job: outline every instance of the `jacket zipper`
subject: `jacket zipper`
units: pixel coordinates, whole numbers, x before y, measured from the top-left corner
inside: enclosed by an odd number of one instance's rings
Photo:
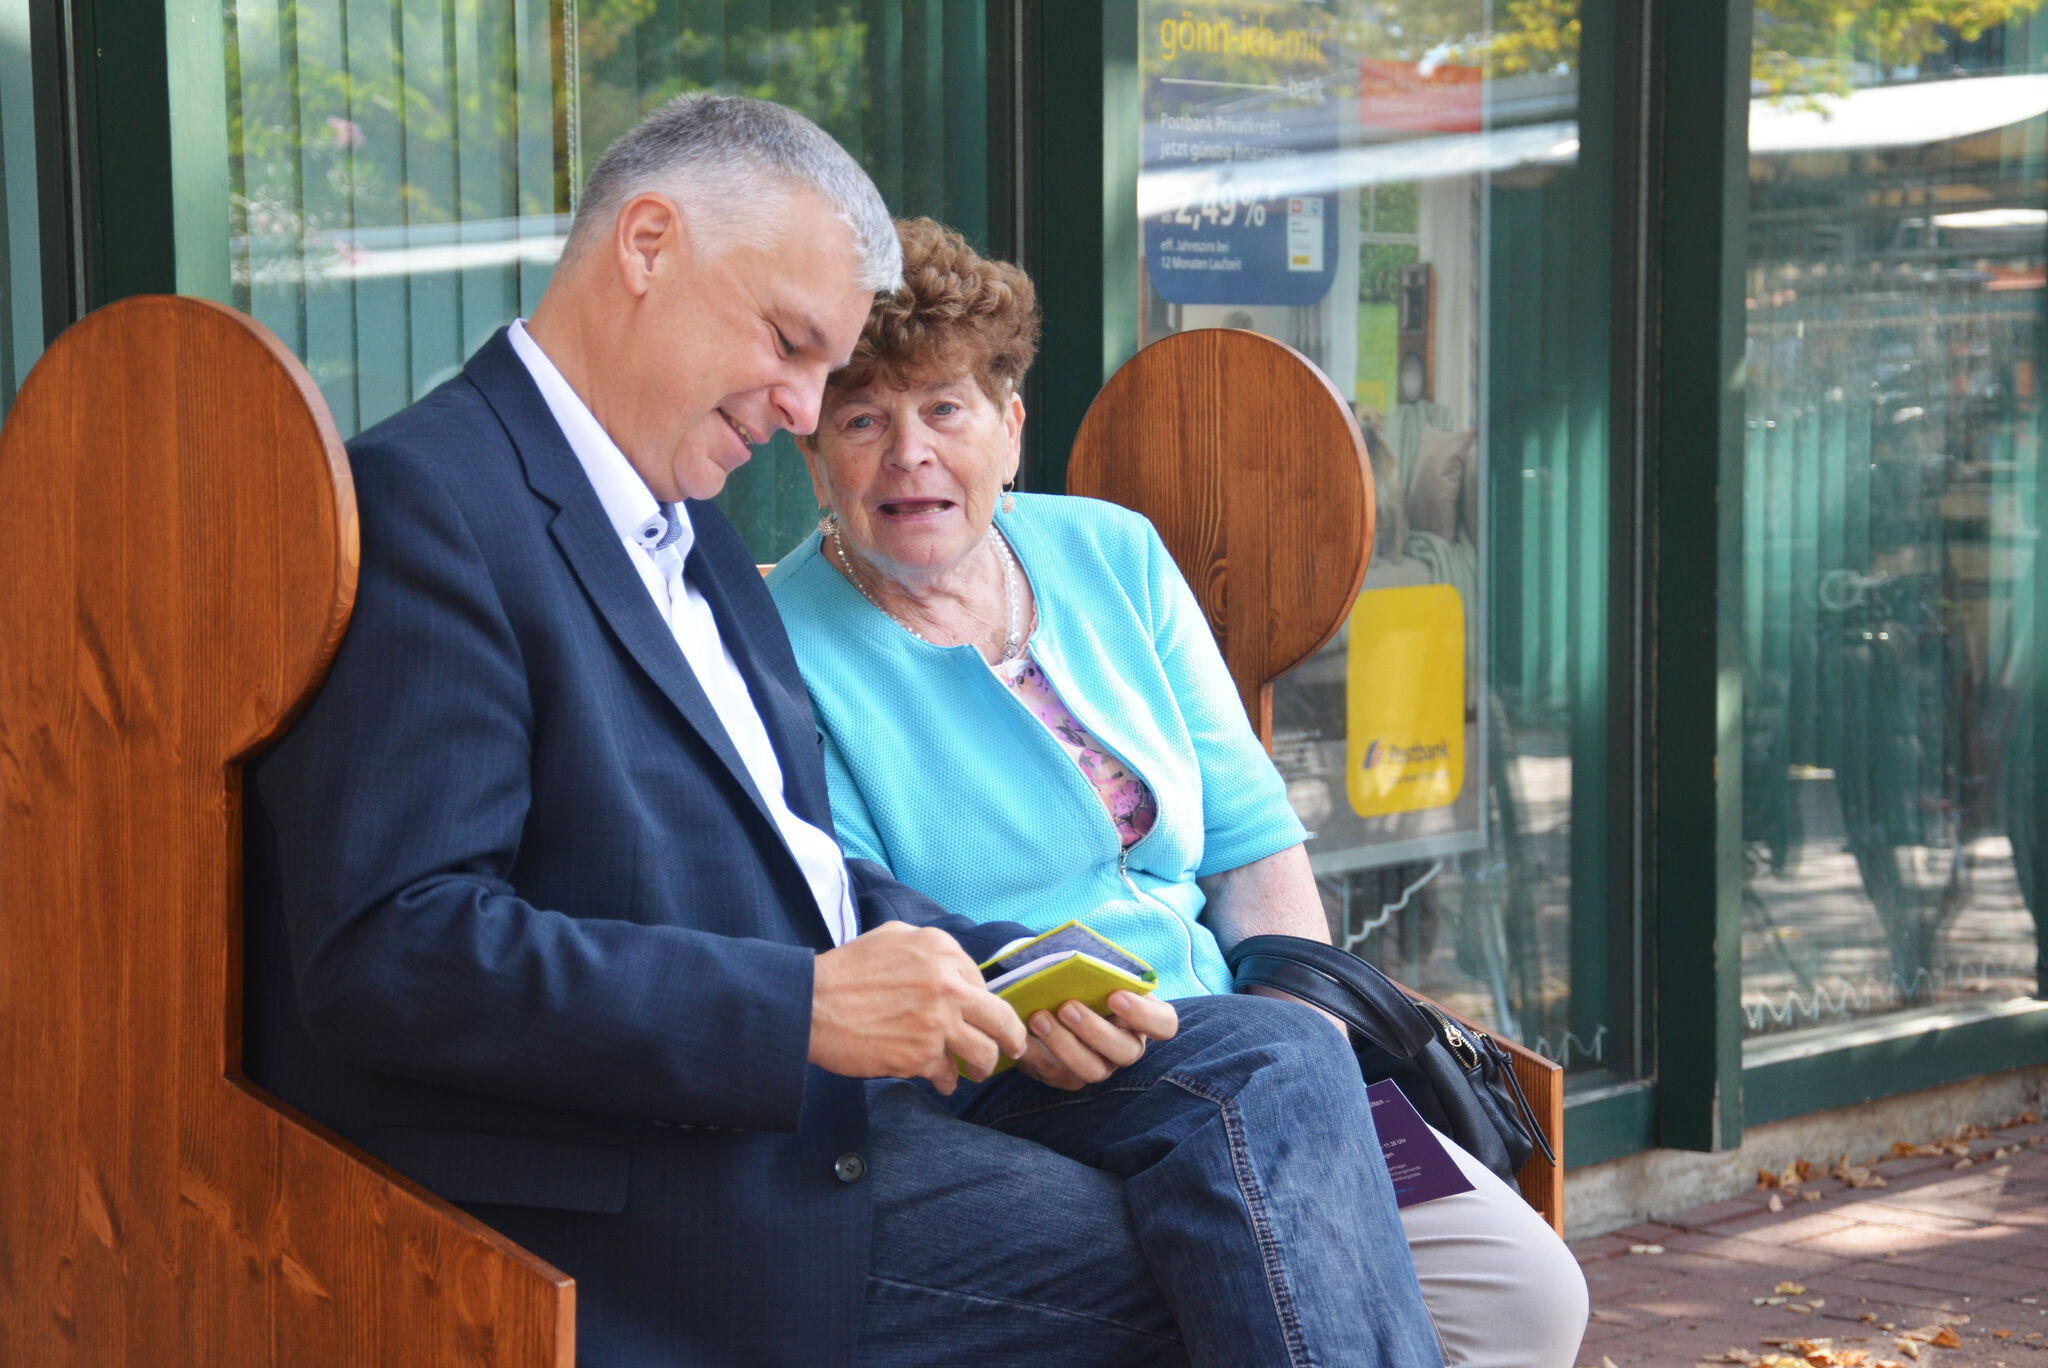
[[[1196,969],[1192,930],[1181,915],[1168,904],[1141,891],[1130,876],[1128,869],[1130,851],[1150,839],[1157,830],[1157,817],[1153,829],[1126,847],[1099,794],[1083,775],[1082,780],[1096,809],[1117,845],[1117,876],[1135,899],[1156,904],[1182,932],[1184,947],[1183,959],[1190,979],[1199,985],[1203,981]],[[1154,794],[1155,807],[1159,801],[1159,792],[1128,759],[1114,748],[1103,735],[1075,710],[1069,696],[1048,673],[1048,681],[1069,711],[1093,736]],[[984,667],[994,680],[999,690],[1030,717],[1031,722],[1060,751],[1063,761],[1078,774],[1080,769],[1073,759],[1008,685],[983,663]],[[1030,576],[1023,553],[1012,536],[1010,544],[1020,572]],[[1045,628],[1045,614],[1041,604],[1036,614],[1037,637]],[[1041,671],[1045,668],[1043,656],[1038,656]]]

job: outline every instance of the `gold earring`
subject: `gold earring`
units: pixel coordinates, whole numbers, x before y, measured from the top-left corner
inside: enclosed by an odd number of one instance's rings
[[[1005,483],[1000,505],[1001,511],[1006,514],[1013,513],[1016,507],[1016,502],[1013,491],[1015,482],[1013,479]]]

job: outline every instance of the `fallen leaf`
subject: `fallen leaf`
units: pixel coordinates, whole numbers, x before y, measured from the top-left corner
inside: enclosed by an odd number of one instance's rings
[[[1775,1191],[1770,1197],[1767,1206],[1769,1211],[1774,1212],[1780,1212],[1785,1208],[1782,1200]]]
[[[2037,1111],[2030,1109],[2022,1111],[2009,1125],[2035,1125],[2041,1123],[2042,1117]]]
[[[1801,1192],[1800,1195],[1805,1202],[1812,1203],[1817,1203],[1821,1201],[1823,1194],[1816,1190],[1809,1189]]]
[[[1601,1368],[1618,1368],[1609,1356],[1603,1355],[1601,1361]]]
[[[1665,1252],[1664,1246],[1657,1244],[1632,1244],[1629,1251],[1632,1255],[1658,1255]]]
[[[1933,1345],[1945,1348],[1955,1348],[1960,1346],[1960,1341],[1952,1327],[1944,1326],[1929,1340]]]
[[[1962,1170],[1972,1166],[1974,1161],[1966,1157],[1956,1160],[1951,1166],[1951,1171],[1957,1171]]]
[[[1916,1144],[1900,1141],[1892,1144],[1888,1157],[1892,1159],[1911,1157],[1932,1157],[1941,1154],[1942,1150],[1933,1145]]]
[[[1793,1302],[1785,1305],[1784,1309],[1788,1312],[1800,1314],[1810,1314],[1814,1308],[1806,1304]]]
[[[1902,1338],[1895,1340],[1895,1347],[1909,1359],[1917,1361],[1920,1357],[1921,1350],[1918,1343],[1910,1339]]]
[[[1876,1317],[1874,1313],[1859,1313],[1859,1320],[1865,1323],[1875,1323]]]
[[[1799,1295],[1805,1292],[1805,1287],[1800,1283],[1789,1281],[1780,1281],[1773,1289],[1775,1293],[1783,1295]]]
[[[1993,1338],[2003,1340],[2012,1338],[2013,1332],[2006,1330],[1993,1330],[1991,1334]]]
[[[1778,1175],[1770,1170],[1759,1168],[1756,1188],[1775,1188],[1779,1186],[1779,1180]]]
[[[1807,1304],[1816,1311],[1824,1307],[1826,1303],[1824,1298],[1809,1298]]]

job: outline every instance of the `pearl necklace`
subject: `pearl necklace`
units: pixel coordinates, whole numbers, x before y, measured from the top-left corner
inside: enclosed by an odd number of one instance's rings
[[[1008,663],[1021,653],[1023,634],[1021,603],[1018,587],[1018,569],[1013,553],[992,522],[987,535],[999,555],[1007,604],[1006,633],[1000,663]],[[923,634],[883,606],[862,582],[848,554],[842,534],[835,525],[833,532],[834,548],[849,580],[867,601],[891,621],[914,638],[931,644]]]

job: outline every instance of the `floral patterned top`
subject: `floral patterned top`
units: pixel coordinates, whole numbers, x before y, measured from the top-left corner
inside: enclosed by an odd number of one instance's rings
[[[1153,829],[1158,813],[1156,798],[1148,786],[1081,724],[1061,698],[1028,649],[1016,659],[990,668],[1067,751],[1098,794],[1117,831],[1122,847],[1128,849]]]

